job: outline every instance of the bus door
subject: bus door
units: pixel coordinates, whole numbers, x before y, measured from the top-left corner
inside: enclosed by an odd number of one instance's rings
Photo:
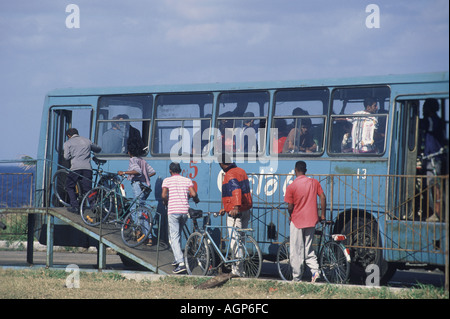
[[[421,167],[420,155],[422,154],[424,145],[423,134],[420,129],[420,123],[422,116],[422,109],[426,98],[433,98],[428,96],[426,97],[408,97],[406,100],[397,100],[397,120],[396,131],[394,135],[395,140],[392,144],[392,157],[396,162],[391,164],[394,168],[390,173],[394,175],[401,175],[395,183],[397,185],[394,194],[397,200],[394,200],[395,206],[399,207],[398,216],[402,219],[413,220],[420,220],[425,218],[424,211],[428,210],[427,203],[426,188],[424,184],[427,180],[415,176],[420,175],[426,175],[425,167]],[[436,98],[441,106],[437,116],[442,116],[446,124],[446,132],[445,134],[448,141],[448,115],[445,114],[445,105],[448,100]]]
[[[75,128],[79,131],[79,135],[91,139],[93,110],[92,111],[92,106],[78,106],[62,107],[58,106],[51,109],[51,116],[49,132],[50,143],[49,152],[46,158],[52,162],[52,166],[54,165],[61,167],[69,168],[71,163],[64,159],[64,153],[63,144],[67,141],[67,137],[65,134],[66,130],[70,128]]]
[[[48,145],[46,157],[47,162],[46,165],[46,185],[51,185],[53,175],[58,169],[65,168],[70,168],[70,161],[64,160],[64,151],[63,146],[65,141],[67,141],[66,130],[70,128],[75,128],[79,131],[79,135],[84,137],[91,138],[93,114],[93,110],[92,106],[56,106],[51,108],[50,113],[48,133]]]
[[[395,199],[395,206],[399,208],[396,215],[402,219],[411,219],[414,215],[415,208],[413,201],[415,190],[415,179],[417,163],[418,147],[418,131],[420,108],[420,100],[407,100],[397,101],[396,110],[396,124],[393,128],[397,130],[394,135],[395,140],[392,144],[392,151],[396,162],[390,164],[395,167],[393,175],[402,175],[391,182],[396,185],[393,195]]]

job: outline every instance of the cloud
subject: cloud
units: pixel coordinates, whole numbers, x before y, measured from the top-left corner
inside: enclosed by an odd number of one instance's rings
[[[380,29],[366,29],[365,24],[367,3],[357,0],[339,1],[245,0],[134,0],[130,2],[99,0],[56,1],[52,0],[30,1],[0,1],[0,93],[2,97],[1,116],[13,119],[0,127],[2,137],[15,132],[18,140],[4,141],[0,153],[0,159],[11,153],[35,153],[42,106],[45,94],[52,89],[62,87],[118,86],[207,82],[233,82],[340,77],[376,74],[424,72],[448,70],[449,5],[447,0],[421,1],[402,1],[380,0],[376,1],[380,8],[381,24]],[[80,8],[81,22],[80,29],[67,29],[65,6],[75,2]]]

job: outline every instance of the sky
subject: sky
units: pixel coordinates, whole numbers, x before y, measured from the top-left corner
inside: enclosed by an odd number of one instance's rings
[[[449,1],[445,0],[338,0],[128,0],[19,0],[9,1],[1,0],[0,5],[0,144],[0,160],[17,159],[24,155],[36,158],[43,104],[46,93],[56,88],[124,86],[166,84],[213,83],[292,80],[449,71]],[[75,4],[79,10],[73,10],[71,4]]]

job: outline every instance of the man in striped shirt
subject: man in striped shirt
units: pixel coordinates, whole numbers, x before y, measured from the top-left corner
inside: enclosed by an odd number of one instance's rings
[[[190,179],[180,175],[181,171],[180,164],[178,163],[172,162],[169,166],[170,177],[164,179],[162,185],[162,198],[164,203],[167,204],[168,210],[169,238],[170,243],[174,256],[174,260],[173,265],[176,267],[173,272],[176,273],[182,273],[186,271],[181,244],[181,232],[188,218],[189,203],[188,202],[189,196],[193,197],[195,203],[199,202],[198,196]]]

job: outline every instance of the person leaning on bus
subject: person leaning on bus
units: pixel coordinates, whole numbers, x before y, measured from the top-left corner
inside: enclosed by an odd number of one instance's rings
[[[223,208],[219,211],[220,215],[227,214],[227,226],[230,227],[247,228],[250,219],[252,204],[252,199],[248,177],[246,173],[243,169],[238,167],[226,156],[219,156],[219,164],[225,173],[222,184],[222,200]],[[242,264],[232,265],[232,273],[238,276],[242,276],[243,274]],[[235,247],[236,239],[232,237],[230,243],[230,247]],[[231,237],[231,229],[229,235]]]
[[[90,190],[92,186],[91,151],[97,153],[101,151],[101,147],[93,143],[87,138],[79,136],[78,130],[75,128],[69,128],[66,132],[66,134],[69,139],[63,144],[64,153],[64,157],[66,160],[70,160],[71,164],[70,171],[66,180],[66,186],[68,195],[70,199],[70,205],[69,212],[78,213],[79,209],[79,204],[75,192],[75,187],[78,181],[81,180],[81,186],[82,194],[84,194]]]
[[[303,273],[304,263],[310,268],[312,275],[311,282],[315,282],[320,277],[318,261],[314,251],[312,248],[312,243],[315,231],[315,225],[319,222],[317,202],[317,195],[320,199],[321,207],[321,219],[325,219],[326,198],[320,183],[315,179],[306,177],[306,163],[303,161],[297,161],[295,167],[296,179],[287,187],[284,201],[288,204],[288,208],[290,224],[290,260],[292,268],[293,281],[300,281]]]

